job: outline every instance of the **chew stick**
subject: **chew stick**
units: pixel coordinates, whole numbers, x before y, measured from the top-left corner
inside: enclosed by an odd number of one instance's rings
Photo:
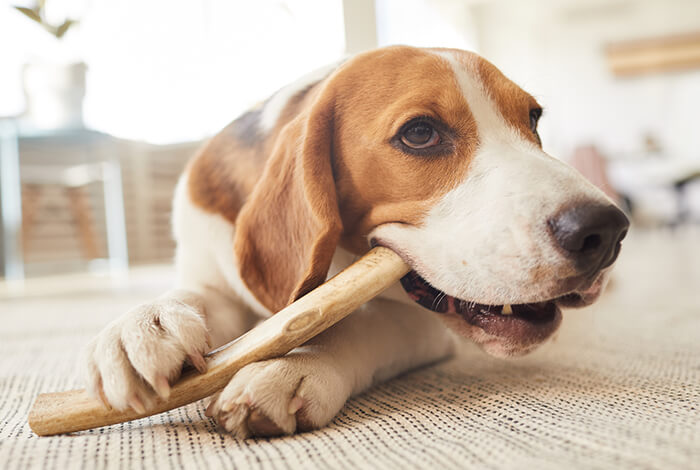
[[[119,411],[107,408],[98,401],[88,396],[85,390],[74,390],[62,392],[40,394],[32,406],[28,419],[31,429],[40,436],[60,434],[100,427],[141,418],[176,408],[209,396],[223,388],[238,370],[250,363],[282,356],[328,328],[346,316],[361,305],[379,294],[407,273],[410,269],[396,253],[384,247],[376,247],[359,260],[325,283],[285,308],[239,338],[211,353],[206,358],[208,369],[206,373],[201,374],[194,370],[185,371],[181,377],[172,387],[170,397],[166,400],[158,400],[154,408],[143,414],[131,410]]]

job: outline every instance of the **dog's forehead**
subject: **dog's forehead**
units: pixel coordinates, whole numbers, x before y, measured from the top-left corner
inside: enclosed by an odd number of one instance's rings
[[[497,67],[473,52],[442,48],[423,49],[400,46],[378,50],[359,56],[345,65],[345,79],[340,87],[353,95],[351,101],[353,110],[368,119],[373,116],[386,121],[382,127],[394,128],[404,120],[422,112],[444,120],[456,126],[475,120],[480,134],[498,133],[500,140],[508,135],[536,143],[529,126],[529,111],[539,106],[534,98],[505,76]]]
[[[379,117],[387,117],[394,121],[401,119],[403,112],[414,113],[423,111],[427,114],[449,113],[455,111],[462,112],[464,101],[450,63],[428,50],[403,46],[395,46],[360,54],[343,65],[334,79],[341,111],[364,115],[366,118]]]
[[[509,79],[493,64],[474,53],[459,50],[433,49],[434,53],[440,56],[449,63],[459,84],[459,87],[473,114],[482,140],[493,138],[500,140],[524,140],[537,144],[536,139],[530,128],[529,113],[534,108],[539,108],[537,101],[530,95]]]

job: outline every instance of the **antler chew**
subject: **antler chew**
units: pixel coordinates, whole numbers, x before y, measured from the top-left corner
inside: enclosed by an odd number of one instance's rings
[[[100,427],[141,418],[176,408],[209,396],[223,388],[238,370],[250,363],[280,356],[299,346],[339,321],[361,305],[379,294],[407,273],[410,268],[399,256],[388,248],[376,247],[356,262],[337,275],[245,334],[207,356],[208,372],[201,374],[192,370],[186,371],[173,386],[168,400],[159,400],[154,407],[146,413],[140,414],[132,410],[120,411],[105,408],[100,402],[88,396],[86,390],[76,390],[54,393],[39,394],[32,407],[28,419],[31,429],[40,436],[60,434]]]

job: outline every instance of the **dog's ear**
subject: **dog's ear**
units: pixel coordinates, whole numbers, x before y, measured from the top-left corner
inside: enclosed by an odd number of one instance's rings
[[[332,96],[325,90],[321,90],[317,98],[282,129],[261,177],[236,220],[234,247],[243,281],[258,300],[271,311],[276,312],[325,281],[327,274],[342,228],[331,162],[334,114]]]

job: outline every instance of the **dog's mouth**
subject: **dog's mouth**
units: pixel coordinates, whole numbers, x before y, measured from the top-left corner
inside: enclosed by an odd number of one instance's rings
[[[584,301],[579,294],[573,293],[541,302],[503,305],[487,305],[472,301],[459,299],[449,295],[431,285],[415,271],[411,271],[401,279],[401,283],[410,298],[422,306],[437,313],[457,315],[471,325],[480,328],[492,338],[498,338],[513,344],[524,346],[542,342],[555,332],[561,321],[561,313],[560,306],[574,306]]]

